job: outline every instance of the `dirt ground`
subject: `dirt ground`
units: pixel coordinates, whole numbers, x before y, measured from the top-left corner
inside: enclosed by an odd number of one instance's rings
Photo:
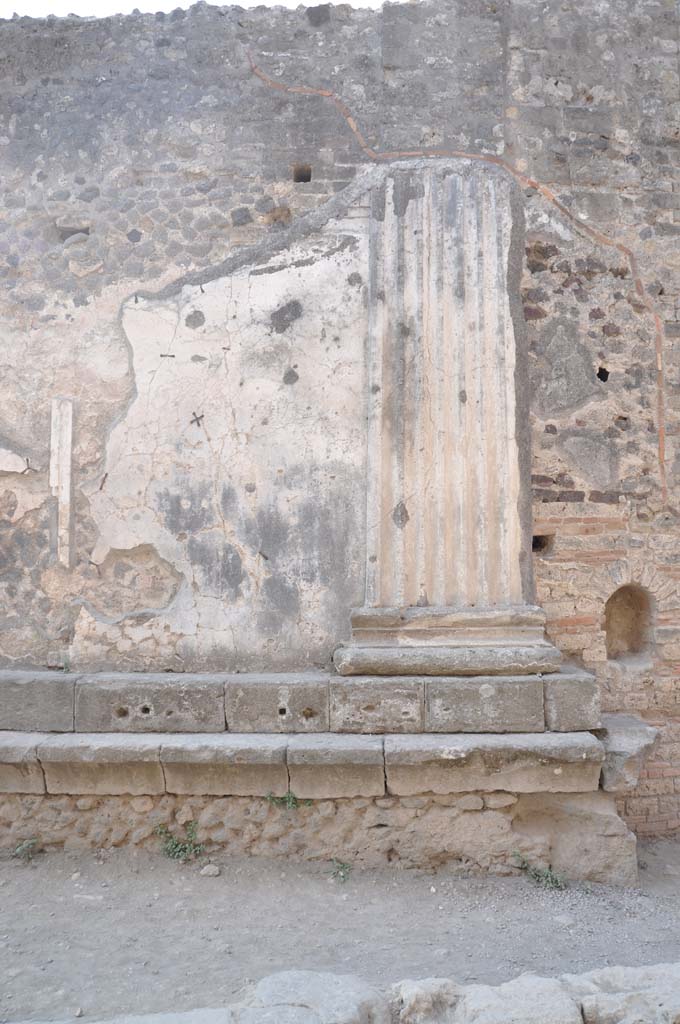
[[[247,983],[281,969],[302,968],[358,974],[381,987],[407,977],[447,976],[465,983],[476,981],[497,984],[527,970],[548,976],[613,964],[640,965],[680,960],[680,837],[640,845],[641,886],[632,892],[598,885],[572,885],[564,891],[544,891],[526,878],[463,878],[441,870],[436,873],[403,870],[351,871],[346,881],[334,876],[332,864],[306,864],[213,858],[220,868],[219,877],[201,876],[201,864],[181,864],[150,852],[110,851],[98,854],[42,853],[28,866],[6,856],[0,860],[0,1021],[59,1019],[82,1012],[82,1017],[224,1005]]]

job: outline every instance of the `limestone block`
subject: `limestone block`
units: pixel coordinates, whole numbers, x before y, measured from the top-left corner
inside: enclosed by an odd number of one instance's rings
[[[388,647],[375,645],[339,647],[334,653],[334,663],[340,675],[368,675],[401,676],[414,675],[435,676],[520,675],[558,671],[562,655],[551,645],[546,643],[533,645],[481,646],[416,646]]]
[[[596,678],[591,674],[577,671],[573,672],[566,672],[544,675],[543,680],[546,726],[551,731],[568,732],[597,729],[600,725],[600,710],[599,691]]]
[[[355,676],[350,678],[333,678],[330,683],[330,727],[332,732],[347,733],[396,733],[423,732],[424,683],[422,679],[407,677],[384,678]]]
[[[290,674],[242,675],[230,676],[224,684],[227,727],[231,732],[242,733],[257,732],[261,733],[278,732],[325,732],[329,727],[328,694],[329,674],[300,673]]]
[[[3,732],[0,735],[0,793],[10,793],[41,794],[45,792],[45,782],[42,769],[37,756],[37,745],[44,737],[37,733]]]
[[[376,737],[331,734],[322,736],[301,736],[291,737],[288,742],[288,770],[291,790],[298,798],[320,799],[363,796],[384,796],[385,784],[382,738]]]
[[[602,744],[590,733],[485,735],[458,734],[385,737],[385,764],[388,793],[396,795],[412,795],[425,792],[439,794],[476,791],[545,792],[579,792],[597,789],[604,752]]]
[[[514,677],[494,676],[482,676],[473,678],[438,678],[425,683],[426,704],[425,731],[450,733],[461,732],[489,733],[522,732],[540,732],[544,731],[543,685],[539,676]]]
[[[648,725],[635,716],[620,714],[607,714],[602,716],[602,729],[597,731],[605,750],[605,757],[602,769],[602,787],[605,791],[620,793],[629,792],[637,786],[641,769],[645,758],[652,748],[658,736],[658,730]]]
[[[77,676],[58,672],[40,671],[20,671],[6,670],[0,672],[0,729],[53,732],[69,732],[74,730],[74,687]]]
[[[569,878],[627,886],[637,885],[636,837],[618,815],[615,797],[600,790],[588,793],[553,794],[545,793],[522,794],[513,809],[513,830],[517,838],[544,835],[547,841],[546,861],[557,873]]]
[[[523,975],[498,987],[482,985],[473,985],[465,988],[457,1006],[454,1019],[462,1024],[548,1024],[583,1024],[579,1003],[570,996],[559,981],[528,975]]]
[[[268,735],[223,734],[211,736],[191,736],[163,737],[160,753],[168,793],[247,796],[283,796],[288,790],[288,775],[286,767],[286,738]]]
[[[80,732],[219,732],[225,730],[223,677],[185,674],[115,674],[84,675],[77,681],[75,691],[75,729]]]
[[[142,795],[163,793],[165,788],[159,753],[160,739],[138,735],[113,735],[91,733],[44,737],[37,745],[37,755],[44,771],[47,793],[115,795],[119,794]]]
[[[263,1024],[267,1021],[296,1024],[321,1024],[390,1024],[391,1017],[386,998],[366,982],[356,976],[298,970],[282,972],[266,977],[256,984],[252,992],[242,1003],[242,1007],[255,1007],[269,1010],[271,1017],[263,1015],[261,1019]],[[310,1014],[309,1018],[302,1016],[284,1017],[284,1010],[295,1010],[303,1009]],[[261,1018],[248,1015],[242,1011],[244,1020],[256,1022]]]

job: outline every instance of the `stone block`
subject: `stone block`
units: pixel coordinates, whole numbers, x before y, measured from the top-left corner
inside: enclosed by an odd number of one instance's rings
[[[37,744],[44,738],[41,734],[9,731],[0,733],[0,793],[41,794],[45,792],[45,782],[42,769],[37,756]]]
[[[289,789],[286,762],[286,738],[270,735],[246,735],[224,734],[209,737],[201,736],[164,737],[160,753],[165,779],[166,788],[169,793],[226,796],[283,796]]]
[[[657,729],[653,728],[634,716],[622,714],[604,714],[602,718],[602,728],[597,732],[604,745],[605,755],[602,771],[602,788],[607,791],[617,793],[631,792],[637,786],[644,759],[652,749],[659,734]]]
[[[270,733],[323,732],[329,729],[328,691],[329,674],[300,673],[290,674],[243,675],[229,676],[224,686],[227,727],[232,733]]]
[[[377,737],[332,734],[321,736],[298,736],[289,738],[287,755],[290,790],[299,798],[312,799],[326,799],[365,796],[383,796],[385,792],[385,782],[382,738]]]
[[[385,765],[388,793],[395,795],[411,795],[427,792],[438,794],[478,791],[541,792],[581,792],[597,790],[604,753],[603,745],[589,733],[543,733],[538,734],[486,735],[457,734],[385,737]]]
[[[522,675],[558,671],[562,657],[551,644],[537,644],[528,645],[470,646],[443,645],[411,646],[350,645],[337,648],[333,656],[336,669],[342,675],[433,676]]]
[[[596,678],[588,672],[564,672],[543,676],[543,685],[546,725],[549,730],[559,732],[570,732],[597,729],[600,725],[600,711],[599,690]]]
[[[422,679],[403,677],[389,678],[356,676],[348,678],[333,678],[330,683],[330,727],[332,732],[345,733],[396,733],[423,732],[424,683]]]
[[[426,682],[425,731],[446,733],[467,732],[479,733],[540,732],[544,731],[543,685],[539,676],[512,677],[498,676],[484,676],[473,678],[440,677]]]
[[[46,791],[53,794],[140,795],[160,794],[165,791],[164,779],[159,757],[160,739],[137,735],[107,735],[93,733],[44,737],[37,745],[37,755],[44,771]]]
[[[224,677],[186,674],[115,674],[82,675],[75,686],[75,727],[77,732],[219,732],[225,730],[224,695]]]
[[[46,671],[20,671],[6,670],[0,672],[0,730],[18,730],[48,732],[71,732],[74,728],[74,688],[77,675]]]

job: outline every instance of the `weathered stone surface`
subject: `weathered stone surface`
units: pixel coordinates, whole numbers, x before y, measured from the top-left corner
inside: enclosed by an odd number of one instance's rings
[[[629,792],[635,788],[646,756],[650,753],[658,737],[658,730],[631,715],[608,714],[602,716],[602,729],[597,732],[605,748],[605,757],[602,769],[602,788],[608,791],[619,793]]]
[[[589,733],[559,734],[558,733],[474,736],[463,734],[420,736],[385,736],[385,764],[388,792],[398,795],[411,795],[424,792],[447,793],[481,790],[507,790],[519,793],[546,792],[581,792],[598,789],[601,764],[604,757],[603,745]]]
[[[120,674],[84,675],[78,679],[75,689],[75,729],[80,732],[220,732],[225,730],[224,695],[224,679],[219,677],[182,675]]]
[[[496,988],[484,985],[473,985],[465,989],[456,1008],[455,1015],[451,1019],[457,1024],[533,1024],[584,1024],[579,1005],[565,990],[560,981],[524,975]]]
[[[426,702],[425,731],[450,733],[463,732],[485,733],[528,732],[544,732],[543,687],[540,677],[509,677],[479,676],[471,679],[459,678],[428,680],[425,684]]]
[[[160,759],[163,767],[166,788],[168,793],[246,796],[284,795],[288,789],[288,775],[286,767],[286,738],[270,735],[255,736],[224,734],[208,737],[197,736],[163,737],[160,749]]]
[[[47,792],[55,794],[89,794],[110,795],[121,794],[142,795],[164,793],[165,785],[160,760],[160,741],[156,738],[139,735],[81,734],[42,737],[37,747],[37,755],[44,772]]]
[[[0,793],[45,793],[45,782],[43,772],[37,757],[37,746],[44,737],[36,733],[30,734],[18,732],[0,732]]]
[[[320,1024],[390,1024],[390,1016],[386,999],[374,988],[355,976],[305,971],[287,971],[269,976],[255,985],[252,995],[244,1001],[245,1005],[267,1008],[278,1013],[280,1008],[301,1007],[310,1012]]]
[[[465,990],[453,981],[445,978],[428,978],[418,981],[406,980],[393,985],[389,992],[389,1002],[395,1024],[422,1024],[422,1022],[447,1022]]]
[[[340,675],[427,676],[525,675],[543,672],[553,672],[559,669],[561,657],[552,645],[538,645],[533,646],[493,647],[443,647],[409,647],[349,646],[337,648],[333,657],[335,666]]]
[[[600,725],[600,710],[599,689],[596,677],[590,673],[566,671],[559,673],[544,675],[543,680],[545,715],[546,727],[551,731],[567,732],[598,729]]]
[[[350,736],[333,734],[325,736],[294,736],[289,739],[287,756],[290,789],[298,797],[317,799],[364,796],[383,796],[385,791],[385,782],[382,738],[366,736]]]
[[[422,732],[424,725],[424,684],[422,679],[405,677],[382,678],[378,677],[354,677],[347,679],[335,677],[330,684],[330,727],[333,732],[346,733],[395,733]]]
[[[74,729],[74,689],[77,676],[58,672],[22,671],[6,670],[0,672],[0,730],[11,730],[68,732]]]
[[[228,729],[233,732],[323,732],[329,729],[329,674],[299,673],[287,674],[253,675],[245,674],[231,677],[225,683],[225,708]]]

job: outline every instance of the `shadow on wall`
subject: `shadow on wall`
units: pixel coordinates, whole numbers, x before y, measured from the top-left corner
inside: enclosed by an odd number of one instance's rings
[[[652,614],[653,610],[651,595],[643,587],[633,584],[629,584],[617,589],[608,599],[605,606],[605,626],[607,659],[611,661],[626,662],[638,662],[651,652],[653,641]]]

